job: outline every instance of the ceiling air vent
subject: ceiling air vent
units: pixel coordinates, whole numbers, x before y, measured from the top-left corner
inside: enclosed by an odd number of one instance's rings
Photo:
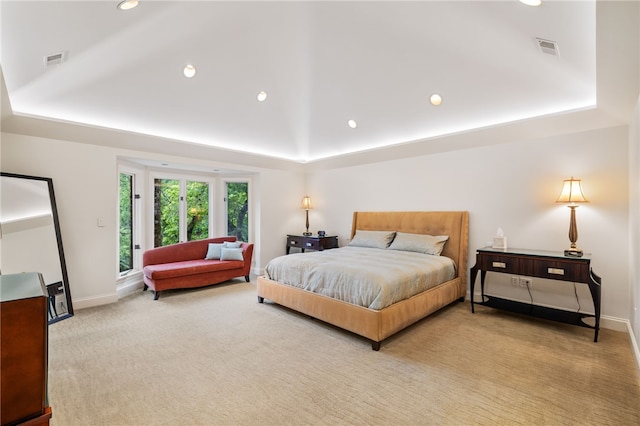
[[[542,39],[538,38],[536,38],[537,43],[542,53],[549,54],[555,56],[559,56],[559,51],[558,46],[556,42]]]
[[[60,52],[51,55],[45,56],[44,59],[45,68],[60,64],[65,61],[66,57],[66,56],[65,52]]]

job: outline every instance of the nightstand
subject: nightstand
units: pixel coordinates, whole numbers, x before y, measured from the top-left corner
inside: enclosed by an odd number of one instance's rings
[[[510,249],[506,250],[486,248],[476,250],[476,263],[470,270],[470,286],[471,308],[473,313],[475,304],[491,307],[594,329],[594,342],[597,342],[600,322],[601,296],[601,278],[593,272],[590,265],[591,257],[587,253],[582,257],[575,257],[567,256],[560,252],[523,249]],[[487,271],[509,274],[519,276],[544,278],[554,280],[560,285],[564,282],[588,285],[591,294],[595,310],[594,314],[556,309],[531,303],[524,303],[493,296],[485,295],[484,290]],[[474,301],[474,293],[475,283],[478,272],[480,272],[481,298],[479,302]],[[596,325],[591,325],[583,320],[587,318],[593,318]]]
[[[291,248],[300,248],[303,253],[306,250],[313,250],[320,251],[328,249],[337,248],[338,246],[338,236],[327,236],[323,237],[315,236],[291,235],[287,235],[286,254],[289,254]]]

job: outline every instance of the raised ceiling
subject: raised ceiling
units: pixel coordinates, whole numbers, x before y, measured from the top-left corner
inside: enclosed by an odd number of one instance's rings
[[[515,0],[493,1],[254,1],[140,1],[138,7],[128,11],[118,10],[116,1],[1,1],[2,70],[14,114],[112,129],[305,163],[388,146],[396,146],[530,118],[595,108],[597,95],[596,67],[596,3],[592,1],[546,1],[539,7],[529,7]],[[541,51],[537,38],[555,43],[557,56]],[[182,67],[192,63],[198,70],[194,78],[185,78]],[[46,66],[45,57],[62,53],[62,63]],[[437,108],[428,102],[431,94],[439,93],[444,101]],[[262,103],[255,98],[262,90],[268,95]],[[348,119],[358,122],[355,130],[347,125]]]

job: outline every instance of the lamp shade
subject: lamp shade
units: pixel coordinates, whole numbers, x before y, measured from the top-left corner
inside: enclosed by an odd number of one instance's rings
[[[301,208],[307,210],[313,209],[312,208],[311,197],[307,196],[304,196],[301,203]]]
[[[580,179],[574,179],[572,176],[571,179],[564,180],[562,190],[560,195],[556,201],[558,203],[584,203],[588,202],[583,193]]]

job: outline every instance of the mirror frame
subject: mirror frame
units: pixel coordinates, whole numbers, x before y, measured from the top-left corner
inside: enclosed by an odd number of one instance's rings
[[[49,195],[49,199],[51,206],[52,216],[56,237],[62,277],[62,284],[63,284],[67,307],[67,311],[65,314],[49,319],[49,324],[51,324],[73,316],[74,314],[70,290],[67,270],[61,235],[59,220],[55,196],[52,178],[34,176],[3,172],[0,172],[0,177],[6,177],[42,181],[47,183]]]

